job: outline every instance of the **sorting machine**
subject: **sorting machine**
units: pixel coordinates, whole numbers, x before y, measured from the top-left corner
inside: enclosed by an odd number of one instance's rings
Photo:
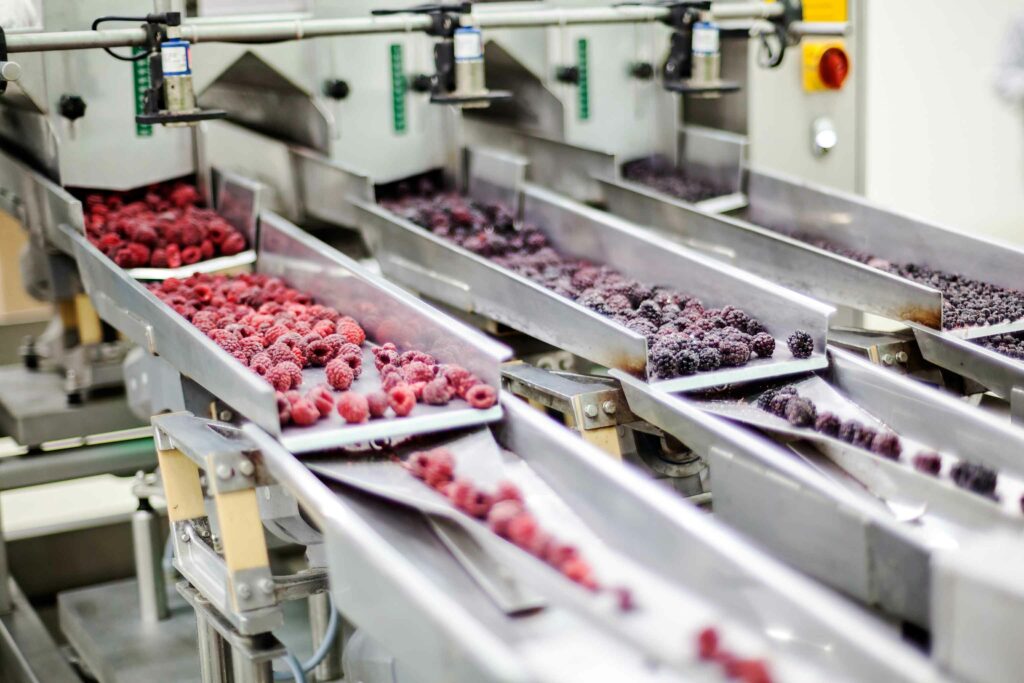
[[[280,425],[274,391],[147,290],[140,281],[174,275],[123,270],[86,240],[73,182],[5,155],[5,168],[36,206],[65,208],[33,217],[46,250],[68,261],[100,318],[138,347],[126,369],[129,401],[137,414],[151,418],[178,582],[168,607],[157,543],[140,533],[136,585],[103,586],[65,594],[59,600],[61,626],[85,669],[101,680],[270,680],[285,659],[295,665],[293,603],[306,601],[317,658],[315,679],[394,680],[726,680],[727,672],[699,657],[694,638],[709,626],[743,657],[766,662],[774,680],[1004,681],[1019,657],[992,624],[1012,624],[1019,594],[1011,575],[979,570],[992,549],[970,550],[998,533],[1011,551],[1019,545],[1015,448],[1024,435],[978,410],[827,345],[830,306],[772,283],[771,278],[834,303],[850,304],[739,259],[732,265],[642,229],[655,221],[621,218],[562,194],[538,180],[555,165],[451,138],[441,159],[417,159],[396,173],[344,158],[344,141],[312,148],[221,121],[200,126],[171,132],[187,136],[191,165],[142,182],[194,173],[219,206],[243,204],[251,251],[236,266],[279,277],[343,311],[356,299],[395,323],[371,330],[370,343],[398,342],[466,366],[485,382],[510,388],[497,406],[479,412],[455,404],[352,427],[335,418],[305,429]],[[646,339],[432,234],[374,203],[378,185],[440,168],[450,185],[482,200],[502,199],[545,230],[560,249],[699,296],[713,306],[739,299],[774,332],[810,331],[816,352],[807,359],[790,358],[783,342],[775,359],[665,381],[649,375]],[[794,382],[881,420],[907,438],[957,457],[999,468],[1008,488],[1001,507],[888,461],[774,423],[716,390],[733,384],[746,400],[757,387]],[[629,607],[582,589],[448,505],[395,462],[415,450],[444,445],[475,481],[517,483],[537,517],[579,546],[604,580],[629,587]],[[174,31],[189,41],[257,41],[429,30],[446,16],[487,28],[605,23],[651,24],[667,7],[461,11],[436,10],[371,18],[185,22]],[[574,375],[507,363],[512,351],[385,280],[287,219],[358,227],[384,276],[454,310],[504,325],[581,360]],[[10,52],[146,44],[147,29],[7,36]],[[734,171],[743,195],[703,209],[654,195],[701,225],[729,225],[760,236],[757,228],[713,212],[743,204],[755,223],[754,174],[738,165]],[[779,563],[769,553],[890,617],[927,629],[934,639],[931,660],[904,643],[892,626]],[[266,70],[247,51],[199,101],[200,110],[231,109],[227,90]],[[511,396],[514,392],[565,414],[589,440],[643,464],[648,473],[634,472]],[[646,475],[699,481],[676,488],[707,499],[709,462],[716,520],[687,504]],[[622,157],[603,154],[610,176],[576,175],[609,196],[613,185],[644,194],[618,178]],[[462,119],[424,100],[447,123],[417,129],[427,138]],[[540,146],[575,158],[592,152],[547,139]],[[754,17],[777,17],[778,3],[757,3]],[[695,139],[726,140],[715,132],[687,131]],[[445,100],[430,79],[423,98]],[[988,621],[970,606],[988,599]],[[281,543],[293,550],[287,568],[281,564]],[[238,172],[249,167],[266,192]],[[800,228],[821,223],[812,211]],[[339,56],[348,37],[331,41]]]

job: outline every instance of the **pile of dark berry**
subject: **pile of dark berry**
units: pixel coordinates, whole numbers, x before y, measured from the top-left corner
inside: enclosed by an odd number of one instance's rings
[[[698,299],[666,287],[649,285],[627,277],[607,266],[560,254],[550,243],[546,235],[536,226],[517,224],[511,209],[499,203],[482,205],[454,192],[425,196],[409,196],[382,202],[383,207],[461,246],[621,324],[646,338],[650,347],[649,369],[654,376],[664,379],[746,364],[752,357],[771,358],[777,343],[762,323],[735,307],[705,308]],[[795,358],[809,358],[813,352],[813,340],[807,332],[798,331],[789,337],[788,346]]]
[[[806,236],[794,235],[799,239],[815,246],[937,290],[943,294],[943,329],[950,330],[965,327],[993,325],[1017,321],[1024,317],[1024,291],[1004,288],[978,280],[912,263],[894,263],[869,254],[840,247],[827,241]]]
[[[698,659],[705,662],[719,664],[726,678],[744,683],[772,683],[773,679],[767,664],[763,659],[741,657],[725,647],[716,627],[710,626],[702,629],[698,632],[696,640],[696,647]]]
[[[692,177],[663,157],[656,156],[639,159],[625,163],[622,168],[623,176],[628,180],[648,186],[660,192],[691,202],[698,202],[725,194],[727,193],[709,182]]]
[[[238,254],[247,248],[244,236],[213,210],[201,207],[199,193],[194,186],[184,183],[154,185],[137,197],[124,193],[88,194],[84,201],[86,235],[93,244],[122,268],[144,267],[175,268],[218,257]]]
[[[761,394],[757,401],[758,408],[785,419],[794,426],[811,428],[820,433],[843,441],[890,459],[899,460],[903,448],[899,435],[870,427],[855,420],[842,420],[832,412],[819,412],[812,401],[799,395],[794,386],[788,386],[778,389],[771,389]],[[950,477],[957,486],[987,496],[993,496],[997,482],[997,472],[980,464],[959,461],[950,468]],[[941,473],[942,457],[936,452],[921,452],[913,457],[912,464],[919,471],[936,477]]]
[[[1010,334],[994,335],[990,337],[985,337],[972,340],[977,344],[983,347],[1009,357],[1016,360],[1024,360],[1024,334],[1018,333]]]
[[[468,479],[455,476],[455,458],[447,448],[436,448],[431,450],[413,453],[404,465],[410,473],[446,497],[460,510],[473,517],[486,522],[491,531],[534,555],[559,571],[569,579],[594,592],[602,590],[589,563],[583,559],[575,546],[561,542],[552,535],[541,528],[535,516],[527,509],[521,491],[511,482],[500,482],[492,494],[485,492]],[[624,588],[609,589],[615,594],[622,609],[629,610],[634,608],[631,592]]]
[[[381,378],[381,391],[363,395],[349,389],[362,370],[365,332],[358,322],[330,307],[315,303],[310,295],[287,286],[281,279],[259,274],[244,273],[236,276],[197,274],[181,280],[173,278],[148,285],[150,291],[276,389],[281,424],[311,425],[335,410],[349,423],[361,423],[368,419],[384,417],[389,409],[398,417],[408,416],[418,402],[442,406],[459,397],[474,408],[485,409],[496,404],[497,392],[461,366],[438,363],[431,355],[412,349],[402,352],[391,342],[372,348],[375,368]],[[304,395],[298,390],[303,381],[302,368],[324,366],[328,385],[318,385]],[[335,399],[332,389],[343,392]]]

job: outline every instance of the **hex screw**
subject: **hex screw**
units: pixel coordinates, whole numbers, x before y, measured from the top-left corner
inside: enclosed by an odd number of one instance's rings
[[[896,356],[898,362],[902,363],[906,363],[909,359],[909,354],[905,351],[899,351]]]
[[[248,477],[253,475],[255,468],[252,462],[247,459],[243,459],[238,466],[239,472],[244,476]]]
[[[187,533],[183,532],[179,537],[182,542],[184,543],[188,543],[190,539],[190,538]]]
[[[219,419],[224,422],[227,422],[233,419],[233,414],[230,410],[224,409],[219,412]]]
[[[606,414],[611,415],[615,414],[617,408],[615,403],[611,400],[607,400],[602,403],[602,409]]]
[[[252,595],[252,591],[250,587],[247,583],[240,583],[237,587],[237,592],[238,596],[244,600],[250,599]]]
[[[217,467],[216,472],[219,479],[225,480],[230,479],[233,475],[233,470],[230,466],[226,465],[221,465]]]
[[[260,579],[259,588],[264,594],[269,595],[273,594],[274,590],[274,581],[268,578]]]
[[[595,418],[598,414],[598,410],[596,405],[592,404],[587,404],[584,408],[584,413],[587,417],[591,418]]]
[[[892,366],[895,360],[893,355],[888,353],[883,355],[881,359],[883,364],[887,366]]]

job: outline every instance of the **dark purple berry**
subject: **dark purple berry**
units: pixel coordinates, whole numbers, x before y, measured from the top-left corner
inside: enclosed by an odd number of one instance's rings
[[[861,448],[865,450],[870,450],[875,438],[878,434],[878,430],[865,426],[861,427],[853,443],[854,446]]]
[[[814,349],[814,345],[813,338],[806,332],[802,330],[797,330],[788,338],[787,343],[789,349],[791,353],[795,358],[802,359],[810,358]]]
[[[919,471],[936,477],[940,472],[942,463],[941,456],[937,453],[930,452],[928,453],[920,453],[914,456],[912,461],[915,468]]]
[[[839,417],[834,414],[829,412],[818,414],[814,427],[816,431],[830,437],[837,437],[842,426],[842,422]]]
[[[997,484],[997,472],[982,465],[961,461],[954,465],[950,471],[950,476],[956,485],[982,495],[993,495]]]
[[[843,441],[848,443],[853,444],[857,441],[860,433],[864,427],[861,423],[851,420],[843,423],[838,432],[838,438]]]
[[[703,347],[698,351],[699,365],[699,371],[712,371],[718,369],[721,365],[721,356],[718,349],[707,347]]]
[[[774,395],[770,400],[768,406],[768,412],[769,412],[781,418],[785,418],[787,409],[789,402],[796,399],[796,397],[790,394],[786,394],[779,392]]]
[[[786,405],[785,416],[788,422],[792,425],[798,427],[808,427],[815,424],[816,416],[816,409],[814,403],[807,399],[796,397],[790,399]]]
[[[874,453],[890,459],[897,460],[902,452],[902,444],[900,439],[896,434],[889,432],[879,432],[873,439],[870,449]]]
[[[771,358],[774,352],[776,344],[775,340],[769,333],[761,332],[754,335],[750,345],[753,353],[762,358]]]
[[[721,365],[729,367],[741,366],[749,361],[750,355],[750,347],[738,340],[726,339],[719,344],[718,348],[721,358]]]

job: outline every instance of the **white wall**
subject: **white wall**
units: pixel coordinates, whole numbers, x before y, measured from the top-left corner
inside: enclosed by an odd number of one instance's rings
[[[869,199],[972,233],[1024,243],[1024,108],[1014,107],[999,99],[992,86],[1005,32],[1016,14],[1024,12],[1023,0],[986,0],[970,3],[952,0],[866,0],[865,42],[866,54],[860,65],[866,69],[864,133],[865,193]]]

